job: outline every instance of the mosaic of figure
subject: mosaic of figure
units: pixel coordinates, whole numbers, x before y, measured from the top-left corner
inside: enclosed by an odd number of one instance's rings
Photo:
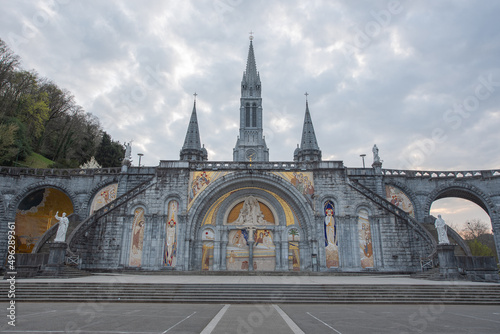
[[[326,256],[326,267],[330,268],[339,267],[339,253],[338,246],[337,229],[335,217],[335,209],[333,201],[327,201],[324,205],[324,212],[325,216],[324,221],[325,252]]]
[[[247,230],[230,230],[228,237],[228,241],[226,257],[226,264],[227,270],[232,270],[237,271],[248,270],[249,251],[249,247],[247,241],[249,236]]]
[[[114,183],[107,186],[103,188],[94,196],[90,209],[90,214],[101,208],[116,199],[117,190],[118,186],[118,183]]]
[[[210,183],[210,179],[206,172],[201,172],[200,174],[195,176],[191,184],[190,194],[189,198],[190,200],[194,199],[199,192]]]
[[[373,251],[371,232],[369,220],[369,212],[365,209],[360,209],[358,213],[358,229],[359,243],[361,263],[361,268],[371,268],[374,266]]]
[[[259,271],[275,271],[275,246],[273,240],[273,236],[272,231],[268,230],[256,230],[254,236],[255,242],[253,247],[254,251],[253,255],[254,263],[254,270]]]
[[[415,217],[413,205],[411,201],[407,195],[401,190],[391,185],[386,185],[386,199],[395,205],[409,214],[413,217]]]
[[[131,246],[129,256],[129,265],[132,266],[139,267],[141,266],[143,246],[144,232],[145,225],[144,210],[143,208],[137,208],[134,213],[134,217],[133,221]]]
[[[165,253],[164,254],[164,265],[168,267],[175,267],[176,261],[177,239],[177,214],[179,205],[177,201],[170,201],[168,207],[168,219],[166,225]]]
[[[288,243],[289,257],[288,255],[289,263],[289,270],[298,271],[300,271],[300,252],[299,247],[300,235],[297,229],[294,228],[288,231]]]

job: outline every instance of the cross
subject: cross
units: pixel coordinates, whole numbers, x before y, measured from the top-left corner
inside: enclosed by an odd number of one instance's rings
[[[252,42],[253,38],[253,31],[250,31],[249,35],[250,34],[249,40],[250,39]]]
[[[308,95],[307,91],[304,95],[306,96],[306,103],[308,99],[308,97],[309,93]]]
[[[192,95],[194,95],[195,102],[196,100],[196,98],[198,94],[196,92]]]

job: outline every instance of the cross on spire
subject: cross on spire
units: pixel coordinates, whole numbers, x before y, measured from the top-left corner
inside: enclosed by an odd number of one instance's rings
[[[253,36],[253,31],[251,31],[249,32],[250,36],[249,39],[252,41],[254,37]]]
[[[309,95],[306,91],[304,95],[306,96],[306,103],[308,100],[308,95]]]
[[[196,92],[193,94],[194,98],[194,99],[196,103],[196,98],[198,94]]]

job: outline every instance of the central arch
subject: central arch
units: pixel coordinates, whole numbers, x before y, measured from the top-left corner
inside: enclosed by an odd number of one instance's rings
[[[184,253],[188,255],[190,269],[199,270],[203,251],[203,243],[202,236],[212,231],[207,230],[208,224],[214,232],[215,238],[213,255],[215,259],[213,270],[226,270],[225,261],[225,252],[228,241],[228,229],[236,227],[228,227],[226,222],[228,211],[234,208],[235,203],[242,202],[245,197],[250,195],[254,196],[267,206],[276,218],[276,224],[272,226],[264,226],[263,229],[269,228],[268,233],[272,233],[274,242],[276,246],[276,270],[288,270],[288,239],[284,235],[290,231],[286,228],[293,225],[301,232],[301,266],[302,270],[309,270],[311,262],[310,255],[313,243],[316,242],[313,210],[302,194],[288,182],[284,179],[276,175],[264,172],[246,171],[226,174],[213,182],[197,196],[187,214],[187,240]]]

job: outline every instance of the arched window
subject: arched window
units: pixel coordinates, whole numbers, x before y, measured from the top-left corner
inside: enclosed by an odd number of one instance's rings
[[[256,103],[253,103],[252,108],[252,127],[256,127],[257,125],[256,126],[257,114],[257,108]]]

